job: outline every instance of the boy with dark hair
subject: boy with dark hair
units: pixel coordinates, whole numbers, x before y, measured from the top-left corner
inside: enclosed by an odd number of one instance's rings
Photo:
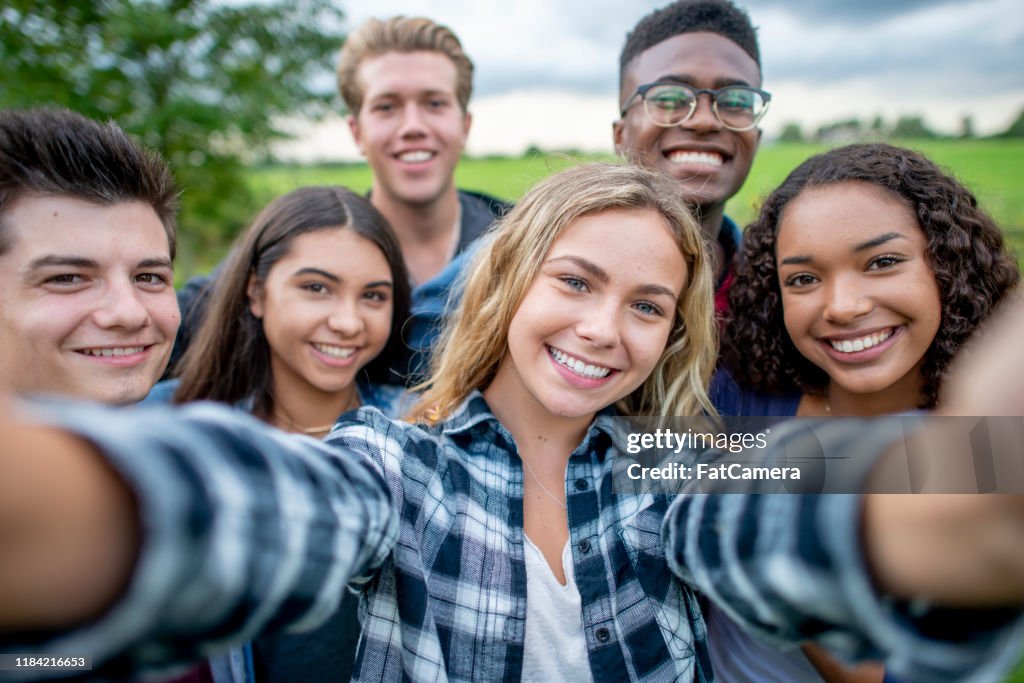
[[[634,163],[659,170],[675,180],[688,203],[695,207],[707,238],[715,246],[718,258],[716,309],[721,312],[727,307],[727,292],[733,277],[732,265],[742,233],[724,213],[725,202],[739,191],[749,172],[762,133],[756,126],[767,111],[770,95],[761,89],[761,65],[756,33],[746,13],[726,0],[679,0],[642,18],[628,36],[620,58],[620,96],[621,118],[612,125],[616,152]]]
[[[456,188],[453,174],[467,139],[472,118],[467,108],[472,90],[473,65],[452,30],[427,18],[398,16],[387,19],[370,19],[347,37],[341,52],[337,73],[339,91],[347,107],[350,132],[374,173],[370,201],[387,218],[398,238],[413,285],[410,319],[400,332],[410,354],[393,368],[393,383],[415,380],[417,371],[423,369],[442,317],[449,292],[461,265],[460,255],[508,206],[497,198]],[[211,278],[195,278],[179,295],[185,317],[175,359],[183,352],[205,309],[203,289]]]
[[[101,124],[67,110],[0,111],[0,338],[0,382],[19,394],[54,393],[110,403],[134,403],[145,396],[164,370],[179,322],[179,315],[172,285],[177,191],[170,171],[160,157],[141,148],[113,123]]]

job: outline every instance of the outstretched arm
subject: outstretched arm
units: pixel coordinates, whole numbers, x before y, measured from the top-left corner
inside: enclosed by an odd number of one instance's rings
[[[997,675],[1018,660],[1024,637],[1024,495],[844,495],[736,494],[681,496],[670,508],[663,531],[673,571],[750,629],[789,643],[813,639],[849,659],[883,659],[900,681],[956,680]],[[791,428],[795,431],[813,429],[822,451],[838,461],[865,463],[876,476],[894,461],[906,466],[905,445],[940,466],[932,467],[924,491],[944,490],[943,472],[963,471],[952,464],[971,465],[969,452],[971,420],[922,420],[921,429],[905,434],[910,418],[890,417],[871,420],[833,420]],[[958,367],[948,386],[955,392],[945,402],[947,415],[1023,415],[1024,406],[1024,365],[1018,361],[1019,340],[1024,336],[1024,306],[1018,298],[970,355],[971,365]],[[999,446],[1012,461],[1024,453],[1019,431]],[[791,450],[800,439],[789,440]]]
[[[115,410],[100,407],[62,406],[59,419],[43,420],[60,428],[7,425],[0,429],[0,586],[0,652],[27,654],[43,652],[93,656],[94,662],[137,673],[182,663],[252,637],[263,630],[319,623],[336,607],[349,580],[373,570],[391,550],[397,531],[390,498],[381,477],[367,458],[308,439],[283,434],[243,414],[219,406],[198,404],[178,410],[170,408]],[[19,635],[42,628],[42,635]]]

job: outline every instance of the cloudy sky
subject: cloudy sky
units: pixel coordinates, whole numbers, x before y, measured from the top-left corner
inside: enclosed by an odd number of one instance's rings
[[[890,122],[900,115],[922,115],[935,130],[956,132],[964,115],[971,115],[979,134],[1003,130],[1024,106],[1024,15],[1019,0],[861,0],[854,2],[819,0],[741,0],[759,29],[765,88],[773,94],[772,108],[762,126],[771,137],[787,122],[799,122],[807,131],[834,120],[856,116],[869,121],[879,114]],[[611,122],[617,115],[617,59],[627,32],[646,13],[665,4],[665,0],[466,0],[367,0],[345,3],[350,28],[371,16],[424,15],[451,26],[476,64],[475,92],[470,108],[475,117],[468,150],[471,154],[519,153],[532,144],[548,149],[611,150]],[[301,140],[288,146],[287,155],[306,160],[359,157],[340,120],[329,120],[318,126],[298,125]]]

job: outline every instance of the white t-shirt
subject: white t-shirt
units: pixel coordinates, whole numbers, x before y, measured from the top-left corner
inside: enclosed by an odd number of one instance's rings
[[[574,681],[593,682],[582,622],[581,597],[574,578],[572,557],[568,542],[562,552],[562,563],[567,582],[564,586],[559,583],[539,548],[524,534],[527,583],[527,615],[525,627],[524,656],[522,682]]]

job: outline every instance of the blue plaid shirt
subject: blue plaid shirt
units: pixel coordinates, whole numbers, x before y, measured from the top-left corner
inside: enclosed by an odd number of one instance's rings
[[[371,456],[383,472],[401,518],[398,543],[365,594],[361,607],[362,635],[355,664],[359,681],[428,680],[519,681],[522,672],[527,601],[523,522],[523,470],[512,437],[491,412],[480,394],[475,392],[446,422],[431,428],[389,421],[377,411],[363,410],[341,420],[328,441]],[[582,598],[582,624],[594,680],[711,681],[703,619],[694,593],[670,573],[660,535],[668,501],[665,496],[618,496],[611,490],[613,421],[611,413],[598,416],[568,461],[566,495],[574,575]]]
[[[476,393],[446,422],[430,429],[389,421],[374,409],[363,409],[342,421],[325,443],[279,432],[226,407],[199,403],[179,409],[64,407],[52,421],[94,442],[137,495],[143,539],[132,580],[119,600],[100,618],[75,630],[31,638],[0,640],[0,653],[90,655],[99,668],[88,677],[133,678],[207,656],[266,630],[315,627],[336,607],[349,580],[362,587],[362,635],[357,664],[362,680],[518,680],[522,666],[526,592],[522,521],[523,473],[511,438]],[[665,497],[617,496],[610,490],[612,415],[599,415],[568,462],[566,486],[572,553],[592,674],[596,680],[711,680],[702,619],[688,580],[753,630],[789,642],[815,637],[848,653],[884,657],[901,681],[994,680],[1014,662],[1024,641],[1024,622],[1019,611],[946,612],[918,604],[902,605],[874,593],[858,537],[859,500],[855,496],[729,495]],[[816,432],[827,448],[853,448],[868,464],[902,435],[899,417],[872,421],[834,420]]]

